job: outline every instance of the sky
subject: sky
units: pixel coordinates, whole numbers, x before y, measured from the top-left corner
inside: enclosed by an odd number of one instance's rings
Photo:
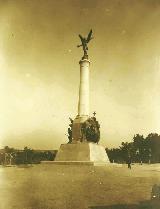
[[[160,26],[159,22],[160,16],[160,0],[154,0],[43,0],[0,0],[0,113],[0,147],[7,145],[13,147],[22,148],[26,146],[36,149],[56,149],[63,143],[67,143],[68,140],[66,135],[70,117],[74,119],[77,115],[78,99],[79,75],[79,61],[83,54],[82,49],[76,47],[80,42],[78,34],[87,35],[92,27],[94,39],[89,44],[89,58],[91,62],[90,69],[90,116],[95,110],[97,119],[101,126],[101,138],[100,143],[106,147],[116,147],[120,145],[122,141],[131,141],[134,135],[138,133],[145,136],[152,132],[160,134]]]

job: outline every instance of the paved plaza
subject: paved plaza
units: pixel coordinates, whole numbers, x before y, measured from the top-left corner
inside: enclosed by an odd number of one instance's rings
[[[48,165],[42,164],[44,165],[36,165],[25,167],[24,166],[18,167],[0,167],[0,209],[85,209],[89,208],[98,209],[118,209],[125,208],[129,209],[136,208],[138,204],[148,203],[150,199],[152,186],[156,183],[160,183],[160,164],[150,165],[133,165],[131,170],[128,169],[126,165],[92,166],[83,165],[83,166]]]

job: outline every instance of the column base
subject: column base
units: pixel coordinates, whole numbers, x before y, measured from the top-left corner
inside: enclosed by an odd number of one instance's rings
[[[82,142],[84,143],[79,143],[75,144],[71,143],[72,144],[62,144],[57,154],[54,162],[61,162],[65,164],[73,162],[74,163],[85,164],[85,161],[87,164],[102,163],[102,164],[105,163],[105,164],[110,163],[109,159],[105,150],[103,146],[92,143]]]
[[[82,131],[81,133],[81,128],[83,123],[88,120],[89,116],[87,115],[77,115],[75,119],[73,120],[72,135],[73,140],[72,141],[73,143],[82,142],[83,140]]]

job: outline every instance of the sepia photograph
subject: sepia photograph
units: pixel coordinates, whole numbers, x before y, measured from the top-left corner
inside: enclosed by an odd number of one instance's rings
[[[160,0],[0,0],[0,143],[0,209],[160,209]]]

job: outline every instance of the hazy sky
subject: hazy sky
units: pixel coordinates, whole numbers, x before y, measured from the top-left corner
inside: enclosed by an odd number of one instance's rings
[[[79,61],[82,56],[82,50],[76,47],[80,42],[78,34],[86,35],[92,27],[95,38],[89,43],[89,57],[91,62],[90,71],[90,78],[91,82],[90,93],[90,113],[96,110],[98,119],[101,125],[101,144],[110,147],[114,147],[118,145],[123,141],[130,141],[134,134],[138,133],[146,135],[151,132],[156,132],[160,134],[160,0],[154,0],[43,0],[0,0],[0,69],[1,73],[0,80],[0,124],[0,146],[7,145],[22,148],[26,145],[33,148],[48,149],[58,148],[61,143],[66,143],[67,139],[66,135],[69,122],[68,118],[76,116],[77,112],[79,77]]]

